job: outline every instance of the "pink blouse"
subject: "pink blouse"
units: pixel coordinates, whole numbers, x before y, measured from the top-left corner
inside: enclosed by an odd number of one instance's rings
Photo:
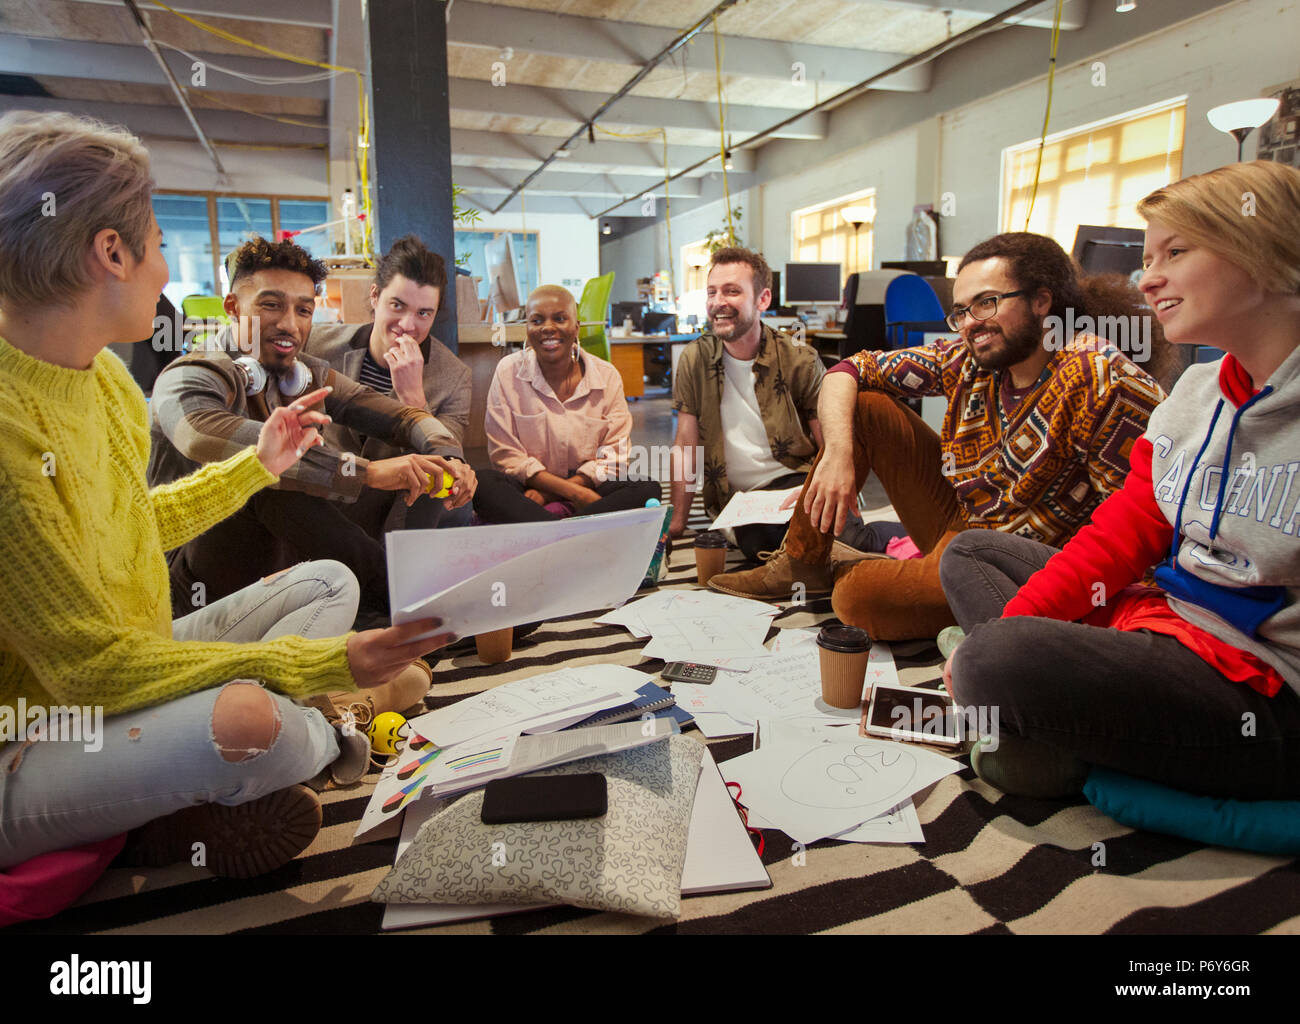
[[[562,404],[544,377],[532,348],[506,356],[498,365],[487,397],[485,427],[492,466],[523,483],[538,472],[546,471],[565,478],[576,472],[598,484],[625,475],[632,421],[618,370],[610,363],[577,348],[585,371],[572,397]]]

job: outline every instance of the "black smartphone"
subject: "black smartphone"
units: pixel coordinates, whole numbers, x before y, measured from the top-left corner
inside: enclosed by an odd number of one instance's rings
[[[667,681],[678,681],[696,684],[709,684],[713,682],[717,673],[716,667],[712,666],[681,662],[667,664],[661,674],[661,678]]]
[[[493,780],[486,785],[480,820],[485,824],[498,824],[583,819],[604,816],[607,811],[607,785],[605,775],[599,773],[522,777]]]

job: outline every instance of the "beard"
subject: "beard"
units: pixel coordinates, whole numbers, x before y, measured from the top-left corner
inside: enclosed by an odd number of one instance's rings
[[[985,370],[1001,370],[1022,362],[1031,357],[1042,345],[1042,330],[1040,326],[1027,324],[1008,333],[1004,328],[998,327],[994,334],[991,347],[978,354],[967,341],[977,366]]]
[[[725,326],[720,330],[713,316],[709,318],[710,329],[715,336],[724,341],[730,341],[743,336],[750,331],[756,321],[756,317],[746,318],[742,311],[732,307],[733,317],[730,326]]]

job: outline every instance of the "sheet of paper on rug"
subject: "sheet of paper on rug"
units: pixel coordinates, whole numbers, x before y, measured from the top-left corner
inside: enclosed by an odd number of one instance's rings
[[[578,720],[575,716],[584,711],[589,714],[630,701],[645,680],[644,674],[623,666],[598,664],[555,670],[505,684],[468,697],[450,706],[412,718],[409,724],[415,732],[441,746],[450,746],[490,733],[538,728],[553,723]]]
[[[479,540],[479,533],[501,527],[476,527],[473,545],[467,545],[457,530],[393,531],[386,534],[392,620],[395,625],[435,615],[443,621],[438,631],[467,637],[528,622],[551,620],[586,611],[615,606],[627,600],[639,588],[661,534],[663,511],[650,507],[575,519],[585,527],[575,535],[554,539],[554,528],[568,522],[527,524],[536,534],[529,549],[483,563],[480,550],[492,542]],[[472,547],[479,553],[469,564],[482,567],[471,574],[440,586],[431,568],[452,549]],[[574,572],[574,566],[600,566],[600,572]]]
[[[725,714],[706,713],[704,714],[695,714],[695,725],[705,737],[711,739],[717,738],[752,734],[754,730],[754,725],[740,722]]]
[[[740,819],[711,755],[706,752],[693,806],[681,890],[684,896],[769,888],[772,883]],[[387,904],[381,928],[388,930],[485,918],[547,908],[539,905],[498,904],[484,905],[411,905]],[[425,821],[446,807],[449,801],[427,797],[410,808],[405,817],[395,859],[400,858]]]
[[[764,742],[757,750],[728,761],[721,767],[725,778],[742,786],[741,803],[797,841],[805,843],[840,834],[883,813],[944,776],[960,769],[960,764],[948,758],[902,744],[856,737],[843,739],[812,736],[803,742]]]
[[[924,842],[924,836],[912,798],[908,799],[885,813],[843,833],[830,837],[837,841],[861,843],[913,843]]]
[[[442,749],[423,737],[414,735],[399,743],[397,754],[390,759],[373,791],[354,835],[358,837],[383,822],[393,820],[419,800],[426,786],[433,762],[442,755]]]
[[[845,832],[828,838],[837,841],[868,843],[903,843],[924,842],[924,836],[911,798],[882,814]],[[748,808],[748,823],[752,828],[773,829],[778,827]]]
[[[730,529],[740,525],[755,524],[767,524],[776,525],[788,523],[793,516],[794,506],[783,510],[779,507],[792,495],[798,494],[802,487],[797,487],[786,490],[760,490],[736,492],[709,529],[713,530]]]
[[[753,722],[762,717],[819,720],[832,724],[844,724],[859,719],[860,709],[837,709],[822,700],[819,649],[815,644],[792,640],[782,646],[782,653],[755,661],[747,673],[720,673],[712,685],[714,705],[740,721]]]
[[[694,615],[670,620],[645,621],[652,635],[642,653],[645,658],[661,658],[666,661],[683,661],[716,666],[738,658],[760,660],[771,657],[764,643],[770,624],[768,619],[754,616],[736,617],[725,615]]]
[[[597,624],[622,626],[639,638],[652,637],[657,631],[675,645],[683,641],[683,629],[677,624],[693,617],[718,618],[745,623],[744,635],[759,634],[758,625],[747,621],[753,617],[765,621],[759,641],[760,648],[772,618],[780,612],[779,608],[764,603],[709,591],[684,592],[661,592],[633,601],[596,619]],[[746,647],[743,658],[727,657],[717,654],[707,663],[745,670],[754,658],[766,657],[768,652]],[[650,653],[646,657],[663,657],[662,649],[657,648],[658,653]],[[691,660],[684,656],[665,660]]]

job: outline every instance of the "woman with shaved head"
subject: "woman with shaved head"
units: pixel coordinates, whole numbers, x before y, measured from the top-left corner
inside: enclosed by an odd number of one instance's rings
[[[542,285],[530,294],[527,306],[527,348],[500,361],[487,397],[486,428],[492,468],[481,472],[474,504],[479,517],[490,523],[543,521],[641,507],[661,494],[658,483],[628,479],[628,451],[632,420],[617,369],[610,363],[582,350],[578,343],[578,315],[573,294],[560,286]]]

